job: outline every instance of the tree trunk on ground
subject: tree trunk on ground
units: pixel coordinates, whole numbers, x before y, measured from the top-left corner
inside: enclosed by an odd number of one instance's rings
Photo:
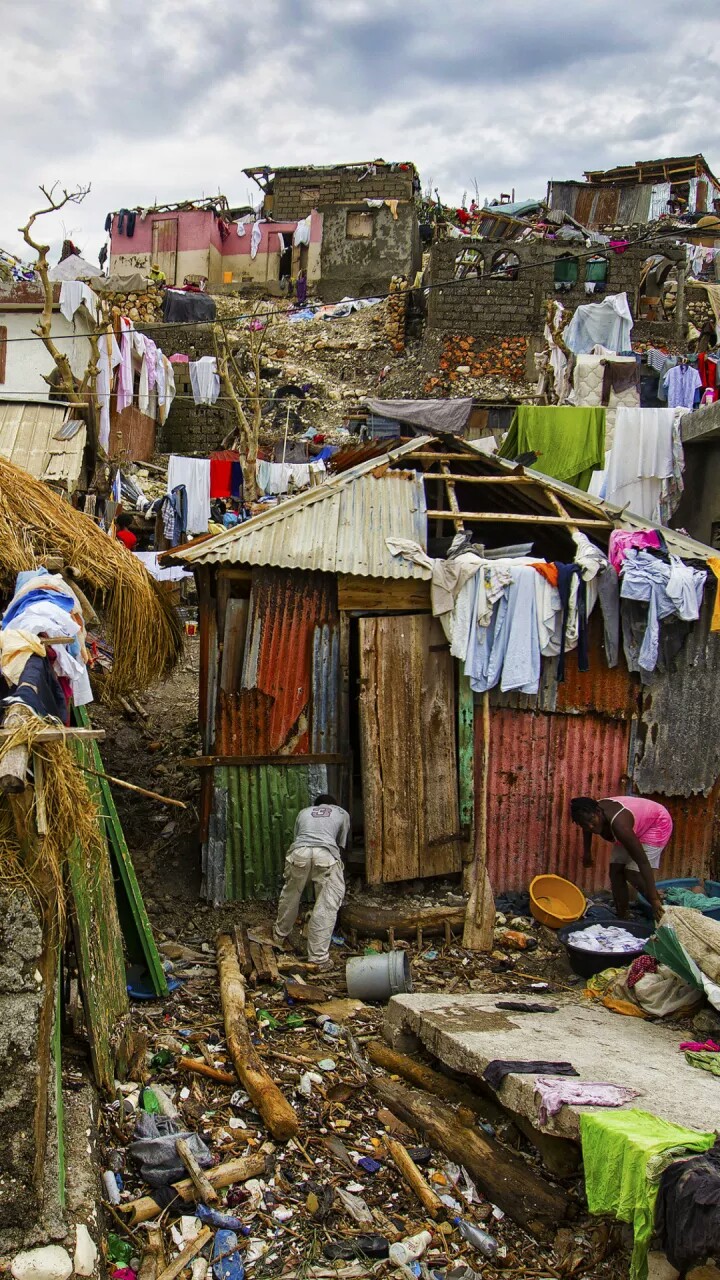
[[[273,1136],[280,1141],[286,1141],[298,1133],[299,1125],[297,1114],[268,1073],[251,1041],[245,1015],[245,990],[232,937],[227,934],[219,934],[217,942],[217,955],[221,997],[228,1050],[239,1078]]]
[[[268,1160],[264,1155],[258,1153],[230,1161],[205,1171],[208,1181],[216,1190],[255,1178],[262,1177],[267,1171]],[[160,1215],[162,1209],[151,1196],[145,1196],[120,1206],[121,1212],[128,1214],[130,1225],[134,1225],[151,1220]],[[183,1201],[193,1202],[196,1194],[194,1184],[189,1177],[173,1185],[173,1189]]]
[[[481,1190],[516,1222],[539,1238],[545,1237],[568,1217],[569,1205],[566,1197],[532,1172],[522,1159],[506,1151],[490,1138],[460,1124],[449,1108],[438,1104],[436,1099],[403,1086],[376,1078],[373,1082],[376,1092],[386,1106],[405,1123],[424,1134],[431,1142],[453,1160],[466,1168]]]

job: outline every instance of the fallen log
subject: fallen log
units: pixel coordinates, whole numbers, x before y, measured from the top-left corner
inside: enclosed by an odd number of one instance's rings
[[[460,1124],[450,1109],[425,1094],[376,1077],[372,1083],[383,1103],[408,1125],[424,1133],[431,1143],[460,1165],[464,1166],[485,1194],[515,1221],[539,1238],[545,1237],[568,1216],[569,1206],[567,1198],[536,1175],[521,1158],[508,1152],[486,1135]]]
[[[267,1158],[259,1153],[230,1161],[204,1171],[209,1183],[217,1190],[254,1178],[262,1177],[267,1168]],[[121,1212],[128,1215],[130,1226],[155,1219],[163,1210],[151,1196],[145,1196],[118,1206]],[[173,1188],[179,1197],[187,1202],[194,1201],[196,1193],[192,1180],[188,1178],[174,1184]]]
[[[178,1138],[175,1143],[176,1151],[185,1167],[198,1195],[198,1199],[207,1205],[218,1204],[218,1194],[195,1159],[186,1139]]]
[[[271,1133],[278,1141],[286,1141],[298,1134],[299,1126],[297,1114],[266,1070],[251,1040],[245,1015],[245,989],[233,940],[229,934],[219,934],[217,941],[217,952],[220,989],[228,1051],[240,1080]]]
[[[446,1207],[430,1186],[406,1149],[399,1141],[387,1137],[384,1144],[391,1158],[407,1184],[414,1193],[427,1213],[434,1219],[446,1217],[448,1212]]]
[[[177,1062],[178,1067],[185,1071],[202,1075],[220,1083],[231,1084],[236,1084],[236,1077],[232,1074],[210,1066],[205,1061],[198,1059],[186,1057],[180,1057]]]
[[[411,911],[398,910],[391,908],[365,907],[354,901],[342,907],[339,918],[342,929],[347,932],[353,931],[362,936],[375,937],[392,929],[395,935],[408,934],[415,935],[419,925],[424,935],[444,932],[446,923],[452,928],[461,929],[465,922],[466,907],[435,907]]]
[[[381,1041],[372,1041],[365,1046],[365,1053],[371,1062],[392,1074],[398,1075],[417,1088],[425,1090],[454,1105],[460,1105],[489,1123],[497,1123],[507,1118],[498,1104],[475,1093],[471,1089],[424,1064],[392,1049]]]

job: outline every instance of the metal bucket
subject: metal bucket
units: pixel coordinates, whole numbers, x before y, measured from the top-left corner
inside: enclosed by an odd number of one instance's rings
[[[411,969],[407,952],[401,949],[383,953],[351,958],[346,964],[346,978],[347,990],[350,997],[372,1002],[384,1002],[394,995],[413,992]]]

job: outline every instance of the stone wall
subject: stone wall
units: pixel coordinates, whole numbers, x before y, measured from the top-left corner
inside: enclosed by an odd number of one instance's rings
[[[370,209],[363,203],[344,203],[321,206],[323,229],[319,291],[324,301],[335,302],[346,296],[361,297],[382,295],[388,292],[391,277],[401,275],[412,281],[421,263],[418,221],[413,201],[398,203],[395,219],[389,207]],[[349,235],[349,218],[354,214],[361,214],[368,220],[367,225],[372,234],[366,238],[354,238]]]
[[[137,327],[144,323],[156,323],[162,319],[163,292],[159,289],[149,285],[145,291],[128,293],[122,292],[100,294],[102,303],[106,306],[106,314],[123,315],[134,321]]]
[[[412,200],[414,170],[411,165],[403,169],[378,166],[376,174],[360,179],[364,169],[338,166],[331,168],[284,168],[275,172],[270,212],[275,221],[300,219],[306,217],[312,209],[328,204],[369,199],[391,199]]]
[[[220,443],[237,422],[231,405],[221,397],[214,406],[196,406],[192,398],[188,363],[174,364],[176,396],[165,423],[157,427],[156,448],[159,453],[197,454],[207,455],[220,447]],[[170,326],[143,325],[138,327],[160,345],[168,357],[176,353],[188,355],[190,362],[215,353],[211,324],[181,324]]]
[[[512,354],[513,377],[521,378],[522,342],[524,338],[526,355],[541,345],[548,301],[557,298],[567,310],[592,301],[585,291],[586,260],[590,251],[582,245],[553,245],[544,241],[499,244],[491,241],[454,239],[437,242],[431,251],[430,290],[425,347],[425,366],[449,378],[452,359],[458,354],[453,345],[463,338],[476,338],[473,361],[462,359],[458,363],[482,366],[483,373],[508,377],[508,354]],[[608,259],[606,293],[626,292],[633,315],[637,314],[640,273],[646,258],[656,250],[679,263],[679,282],[676,312],[671,321],[638,321],[633,332],[633,342],[653,343],[683,342],[685,329],[684,251],[645,242],[618,254],[598,248],[597,254]],[[556,259],[570,256],[578,259],[578,281],[570,289],[559,291],[555,286]],[[515,253],[519,264],[516,279],[490,275],[498,254]],[[479,274],[456,280],[459,254]],[[531,375],[526,361],[526,377]]]

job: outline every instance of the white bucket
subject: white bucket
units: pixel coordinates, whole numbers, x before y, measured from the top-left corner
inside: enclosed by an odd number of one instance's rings
[[[413,988],[411,970],[407,952],[401,949],[383,953],[351,958],[346,964],[346,980],[348,996],[366,1001],[384,1002],[394,995],[412,992]]]

